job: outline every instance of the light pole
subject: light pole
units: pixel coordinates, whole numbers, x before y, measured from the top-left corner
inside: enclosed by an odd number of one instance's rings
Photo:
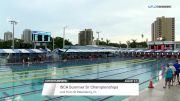
[[[63,49],[65,45],[65,31],[67,27],[68,26],[64,26],[63,29]]]
[[[13,50],[14,48],[14,24],[15,26],[18,22],[14,20],[10,20],[9,22],[13,25],[13,29],[12,42],[12,46],[11,46]]]
[[[99,44],[99,33],[101,32],[96,32],[98,36],[98,46]]]

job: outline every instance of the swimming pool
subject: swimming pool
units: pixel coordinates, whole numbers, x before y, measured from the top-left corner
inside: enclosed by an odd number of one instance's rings
[[[43,101],[48,98],[48,101],[99,101],[103,98],[104,98],[108,101],[119,101],[127,97],[123,96],[115,96],[111,97],[103,96],[75,96],[77,97],[71,96],[65,97],[59,96],[61,97],[55,97],[41,96],[42,89],[43,87],[43,83],[44,79],[67,79],[65,78],[72,79],[126,79],[124,78],[133,79],[139,79],[140,81],[140,90],[142,90],[147,87],[149,82],[146,82],[152,77],[154,77],[153,82],[157,82],[158,80],[157,76],[159,75],[160,67],[160,65],[165,64],[170,62],[174,62],[174,60],[166,59],[135,59],[137,58],[132,59],[128,58],[124,59],[120,58],[115,58],[117,59],[104,59],[88,60],[66,61],[59,62],[55,63],[44,63],[36,64],[22,65],[18,65],[0,66],[0,101],[5,101],[5,99],[16,99],[20,96],[25,101],[32,101],[32,99],[37,99],[37,101]]]

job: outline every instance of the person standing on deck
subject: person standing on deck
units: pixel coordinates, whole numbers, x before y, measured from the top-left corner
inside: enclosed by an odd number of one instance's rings
[[[172,87],[175,81],[175,73],[176,69],[171,62],[169,65],[172,70],[173,74],[171,81],[172,85]]]
[[[175,73],[175,77],[176,77],[179,84],[180,84],[179,79],[180,66],[180,63],[179,65],[178,60],[175,61],[177,62],[173,65],[176,69]]]
[[[165,76],[164,74],[165,78],[165,86],[162,88],[166,88],[167,84],[167,82],[170,89],[170,85],[173,74],[172,70],[169,65],[168,63],[167,66],[167,67],[165,71]]]

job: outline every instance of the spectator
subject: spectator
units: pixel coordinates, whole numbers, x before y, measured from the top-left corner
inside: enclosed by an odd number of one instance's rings
[[[165,73],[165,86],[162,88],[166,88],[168,82],[169,89],[170,87],[170,83],[173,75],[172,70],[169,65],[168,63],[167,66]]]
[[[173,86],[175,79],[175,72],[176,70],[172,63],[169,64],[171,69],[172,69],[173,75],[171,80],[172,86]]]
[[[176,60],[176,63],[172,66],[174,66],[176,70],[175,73],[175,79],[176,77],[178,82],[180,85],[179,78],[180,67],[180,63],[179,65],[178,60]]]

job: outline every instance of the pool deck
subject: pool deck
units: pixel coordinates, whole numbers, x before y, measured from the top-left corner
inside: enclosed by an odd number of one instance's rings
[[[164,84],[164,80],[160,80],[156,85],[155,83],[155,87],[152,89],[150,89],[148,88],[142,91],[139,96],[128,97],[127,99],[123,100],[124,101],[180,101],[180,85],[176,85],[172,86],[169,88],[168,87],[164,88],[163,89]]]

